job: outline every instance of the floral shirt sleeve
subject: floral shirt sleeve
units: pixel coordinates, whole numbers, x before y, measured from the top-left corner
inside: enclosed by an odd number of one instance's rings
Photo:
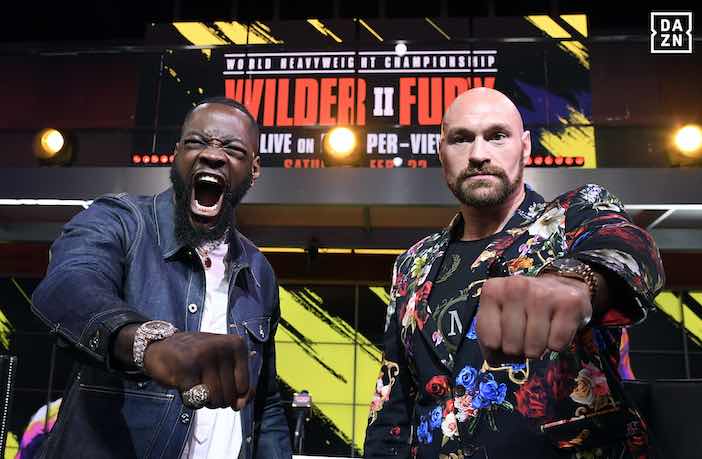
[[[628,326],[642,321],[653,306],[653,298],[664,286],[664,272],[658,250],[651,236],[645,231],[634,224],[627,215],[621,202],[601,186],[589,184],[575,190],[567,195],[566,200],[569,204],[566,214],[566,240],[570,255],[595,267],[607,278],[611,301],[609,307],[599,320],[599,324],[605,326]]]

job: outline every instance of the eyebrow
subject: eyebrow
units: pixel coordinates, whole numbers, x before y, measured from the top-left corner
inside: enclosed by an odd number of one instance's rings
[[[234,143],[238,143],[245,147],[247,146],[245,141],[238,137],[224,136],[226,137],[218,138],[216,139],[219,140],[224,144]],[[188,131],[182,136],[185,138],[191,136],[195,136],[200,137],[206,139],[212,139],[213,137],[196,130]]]
[[[483,132],[504,131],[512,135],[513,130],[508,124],[502,123],[494,123],[486,127]],[[475,134],[474,130],[461,126],[449,128],[447,133],[448,135],[461,134]]]

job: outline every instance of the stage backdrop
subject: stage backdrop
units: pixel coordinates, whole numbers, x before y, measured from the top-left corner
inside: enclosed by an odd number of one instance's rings
[[[222,95],[245,103],[261,126],[260,151],[264,166],[304,168],[320,167],[321,138],[332,126],[350,126],[357,132],[365,167],[438,167],[437,151],[442,114],[456,96],[467,89],[484,86],[501,90],[515,101],[533,138],[533,158],[581,157],[573,166],[596,167],[594,130],[591,120],[590,62],[587,47],[581,42],[587,35],[587,21],[584,15],[565,15],[560,17],[534,16],[506,19],[345,20],[329,21],[316,20],[249,24],[230,22],[157,24],[151,27],[148,42],[158,45],[169,43],[215,47],[173,50],[164,54],[161,67],[144,66],[137,115],[137,125],[157,127],[157,135],[138,138],[133,153],[169,155],[178,137],[178,128],[186,111],[203,98]],[[395,50],[400,42],[405,49]]]

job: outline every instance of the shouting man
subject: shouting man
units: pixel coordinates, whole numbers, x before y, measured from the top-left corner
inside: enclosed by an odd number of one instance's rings
[[[258,125],[243,105],[224,98],[212,98],[196,106],[186,115],[171,172],[173,188],[151,197],[135,197],[125,194],[102,197],[68,223],[59,239],[53,244],[47,276],[33,293],[34,311],[80,359],[64,398],[58,420],[44,446],[42,458],[291,458],[289,435],[276,381],[274,337],[280,314],[277,284],[271,266],[255,246],[235,229],[235,208],[261,173],[258,152]]]

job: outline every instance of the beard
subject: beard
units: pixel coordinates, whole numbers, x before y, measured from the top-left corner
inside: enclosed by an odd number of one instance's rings
[[[251,170],[240,184],[234,189],[225,189],[223,197],[222,206],[212,225],[208,228],[194,226],[191,220],[191,200],[193,189],[192,182],[185,182],[178,173],[174,164],[171,168],[170,177],[174,189],[175,197],[175,234],[177,239],[181,244],[191,247],[198,247],[206,242],[219,240],[223,238],[234,222],[234,210],[244,197],[252,185],[253,177]]]
[[[463,204],[470,207],[479,208],[484,208],[496,206],[503,204],[507,199],[518,187],[523,177],[524,163],[523,158],[520,157],[518,174],[514,181],[510,181],[505,171],[499,167],[487,165],[480,168],[474,168],[469,166],[460,173],[455,181],[448,181],[447,183],[449,188],[456,198]],[[469,180],[470,176],[485,174],[494,175],[498,180],[497,186],[495,186],[494,181],[489,179],[485,180],[479,179],[475,179]]]

